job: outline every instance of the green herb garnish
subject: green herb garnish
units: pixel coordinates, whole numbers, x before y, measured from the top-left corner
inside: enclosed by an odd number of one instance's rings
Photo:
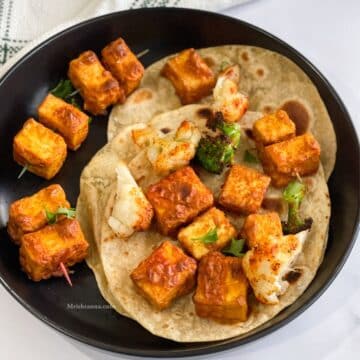
[[[222,61],[220,65],[220,71],[224,71],[226,68],[230,66],[229,62],[225,61]]]
[[[248,163],[257,164],[259,163],[259,159],[253,154],[248,150],[246,150],[244,154],[244,161]]]
[[[77,98],[72,97],[71,98],[67,98],[64,100],[68,102],[72,105],[81,110],[81,107],[79,103],[76,99]],[[66,100],[69,99],[69,101]]]
[[[23,167],[18,176],[17,179],[20,179],[28,169],[27,165],[23,166]]]
[[[46,215],[48,223],[51,224],[53,224],[57,222],[57,220],[58,216],[63,215],[70,219],[75,218],[76,214],[76,209],[74,208],[69,208],[59,207],[56,212],[51,212],[46,209],[45,210]]]
[[[236,239],[232,238],[231,241],[230,245],[222,250],[223,253],[229,255],[240,257],[244,255],[243,251],[242,253],[245,244],[245,240],[243,239]]]
[[[217,228],[215,227],[207,232],[206,234],[202,236],[197,238],[196,238],[191,239],[197,241],[201,241],[205,244],[210,244],[216,242],[218,239]]]
[[[93,117],[89,117],[88,120],[88,124],[91,124],[93,119],[91,118]]]
[[[79,103],[76,98],[76,96],[79,92],[79,90],[74,88],[70,80],[68,79],[61,79],[57,85],[56,86],[56,87],[49,91],[53,94],[53,95],[64,100],[65,101],[78,108],[81,109],[81,107]]]
[[[56,86],[56,87],[49,91],[53,94],[53,95],[60,98],[65,100],[68,97],[73,94],[75,95],[74,92],[76,91],[73,86],[70,80],[68,79],[61,79],[57,85]]]

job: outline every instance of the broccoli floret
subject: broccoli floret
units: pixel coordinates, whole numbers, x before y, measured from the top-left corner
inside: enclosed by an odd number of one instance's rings
[[[301,203],[305,195],[306,191],[306,186],[302,183],[296,180],[291,182],[290,182],[283,192],[283,199],[287,202],[288,206],[288,217],[287,222],[282,222],[282,225],[284,234],[295,234],[299,232],[310,228],[313,222],[312,218],[301,219],[299,212]]]
[[[201,138],[197,149],[195,158],[198,163],[209,172],[220,174],[225,166],[229,165],[232,163],[234,152],[234,150],[230,140],[227,136],[219,135],[220,136],[212,137],[208,136]]]
[[[241,133],[240,132],[240,128],[239,124],[236,123],[232,124],[228,124],[224,122],[223,122],[220,128],[220,125],[219,128],[225,135],[229,137],[234,148],[235,149],[237,149],[240,143],[240,137]]]
[[[210,125],[210,128],[214,131],[218,128],[225,136],[229,137],[234,148],[235,149],[239,146],[240,142],[241,131],[240,130],[240,125],[236,123],[226,123],[224,120],[223,114],[220,112],[216,112],[214,116],[213,120]]]

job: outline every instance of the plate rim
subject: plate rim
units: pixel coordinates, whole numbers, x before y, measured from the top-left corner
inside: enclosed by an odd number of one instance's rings
[[[200,345],[195,348],[184,348],[180,350],[145,350],[129,348],[122,345],[114,345],[97,340],[93,337],[89,336],[85,336],[73,330],[69,330],[48,318],[34,308],[20,297],[7,283],[0,273],[0,282],[13,298],[38,319],[52,328],[65,335],[80,342],[97,348],[115,353],[120,353],[148,357],[176,357],[200,355],[208,354],[230,349],[256,340],[270,334],[289,323],[300,315],[322,296],[338,275],[348,258],[356,241],[359,230],[360,211],[359,207],[356,216],[356,222],[352,230],[351,241],[341,257],[341,261],[336,265],[325,284],[310,298],[304,302],[302,306],[291,314],[273,325],[262,330],[243,339],[231,338],[213,342],[191,343],[192,346]],[[11,74],[16,71],[18,67],[35,53],[45,47],[50,43],[60,38],[65,34],[74,30],[101,20],[127,14],[136,12],[141,13],[155,13],[159,11],[167,11],[170,13],[182,12],[197,13],[207,16],[212,16],[222,19],[227,22],[241,23],[245,26],[262,34],[278,43],[292,53],[316,75],[326,86],[338,104],[346,118],[355,137],[358,150],[360,147],[359,142],[359,138],[350,115],[346,107],[337,92],[327,78],[302,54],[286,42],[276,36],[261,28],[246,21],[231,16],[204,10],[181,7],[158,7],[154,8],[142,8],[122,10],[91,18],[69,26],[51,35],[33,47],[16,61],[0,78],[0,87],[4,83]],[[298,62],[293,60],[298,66],[302,67]],[[309,72],[302,69],[307,74]]]

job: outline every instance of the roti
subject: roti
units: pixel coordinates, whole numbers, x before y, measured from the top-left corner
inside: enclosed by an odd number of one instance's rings
[[[272,112],[279,108],[286,110],[292,120],[296,123],[298,135],[307,130],[311,131],[320,144],[321,148],[321,159],[326,179],[328,179],[334,167],[336,156],[336,138],[331,119],[316,87],[302,69],[289,59],[281,54],[262,48],[243,45],[227,45],[197,50],[216,74],[226,65],[238,64],[240,68],[240,91],[249,96],[250,110],[265,113]],[[122,127],[132,124],[149,122],[154,116],[181,107],[180,101],[171,83],[160,74],[162,68],[171,55],[160,60],[147,68],[140,86],[127,100],[125,104],[115,106],[110,114],[108,126],[108,140],[112,139]],[[209,104],[212,97],[203,98],[202,103]]]
[[[330,203],[328,190],[323,170],[321,166],[315,175],[304,178],[308,191],[302,205],[302,215],[306,217],[311,216],[314,222],[306,241],[302,252],[293,266],[302,274],[280,298],[280,302],[275,305],[264,305],[250,298],[251,314],[246,322],[229,325],[220,324],[213,321],[196,316],[191,294],[180,298],[174,302],[172,306],[162,311],[155,310],[143,297],[138,294],[129,276],[132,270],[145,258],[150,254],[155,247],[168,238],[162,235],[153,227],[145,232],[138,232],[126,239],[117,238],[107,222],[114,204],[114,190],[116,186],[116,175],[114,170],[119,162],[125,162],[130,167],[136,160],[137,169],[141,170],[141,179],[138,183],[143,189],[160,179],[147,164],[145,158],[140,156],[130,136],[132,129],[144,127],[144,123],[122,126],[115,137],[97,153],[84,170],[81,177],[81,192],[77,207],[78,218],[86,235],[90,237],[92,246],[97,251],[91,251],[87,261],[94,272],[101,291],[104,297],[118,312],[134,319],[153,334],[179,342],[193,342],[221,340],[243,334],[252,330],[272,318],[283,309],[293,303],[304,291],[314,277],[323,257],[327,240],[327,232],[330,214]],[[196,104],[182,107],[154,117],[148,124],[159,129],[170,126],[170,132],[175,130],[182,119],[186,118],[202,129],[206,121],[202,115],[207,105]],[[199,177],[212,191],[216,198],[227,172],[216,175],[197,169]],[[244,151],[252,146],[251,141],[243,135],[241,145],[236,154],[235,162],[241,163]],[[231,221],[237,229],[241,228],[244,217],[227,213]],[[263,115],[261,113],[248,112],[243,118],[244,124]],[[278,189],[270,189],[269,193],[277,194]],[[257,169],[261,171],[261,165],[256,164]]]

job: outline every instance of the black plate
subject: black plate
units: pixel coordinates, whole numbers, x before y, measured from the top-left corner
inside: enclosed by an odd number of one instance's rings
[[[238,20],[217,14],[193,10],[161,8],[133,10],[111,14],[90,20],[66,30],[42,43],[22,59],[0,80],[0,227],[0,267],[1,281],[8,291],[26,308],[43,321],[64,333],[86,343],[112,351],[151,356],[179,356],[208,353],[236,346],[263,336],[284,325],[301,313],[321,295],[341,269],[353,245],[359,213],[359,146],[355,131],[345,107],[332,87],[312,64],[287,44],[260,29]],[[219,342],[186,344],[177,343],[153,336],[135,322],[119,315],[107,307],[98,290],[94,277],[85,264],[77,266],[73,277],[74,288],[68,287],[63,279],[53,279],[37,283],[30,282],[19,269],[18,250],[10,241],[4,228],[8,217],[8,206],[14,200],[37,191],[50,183],[29,173],[17,180],[20,168],[12,159],[12,139],[28,116],[36,116],[37,107],[49,89],[65,76],[69,61],[82,51],[91,49],[99,53],[102,47],[120,35],[125,38],[132,49],[136,52],[149,48],[150,52],[141,60],[148,65],[166,55],[188,47],[204,47],[227,44],[250,44],[274,50],[292,59],[307,73],[316,85],[325,103],[333,121],[337,136],[338,150],[336,166],[329,183],[332,203],[332,213],[328,246],[324,260],[315,279],[303,295],[292,305],[264,325],[245,335]],[[60,183],[65,189],[71,202],[75,204],[79,189],[79,177],[82,169],[99,148],[105,144],[107,120],[104,116],[93,120],[89,137],[78,152],[70,153],[63,168],[51,183]],[[83,310],[81,306],[94,305],[103,308]],[[81,307],[75,310],[72,305]]]

